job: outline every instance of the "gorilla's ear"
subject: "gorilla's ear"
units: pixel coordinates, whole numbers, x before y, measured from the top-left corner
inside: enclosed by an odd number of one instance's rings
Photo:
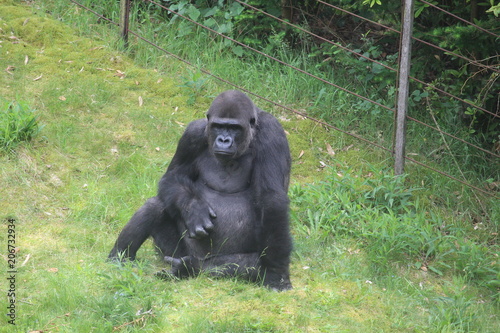
[[[250,125],[253,126],[256,124],[256,120],[255,117],[252,117],[250,120]]]

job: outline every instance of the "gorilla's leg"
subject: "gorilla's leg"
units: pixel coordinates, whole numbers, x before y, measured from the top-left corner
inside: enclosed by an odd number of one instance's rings
[[[111,259],[123,257],[123,259],[127,259],[134,260],[137,252],[140,247],[147,238],[152,235],[154,231],[160,228],[165,219],[162,210],[162,205],[157,197],[154,197],[147,200],[145,204],[135,213],[120,233],[116,242],[108,257]]]
[[[151,234],[154,240],[155,245],[159,252],[162,257],[169,256],[174,257],[179,257],[186,256],[188,252],[182,237],[187,237],[187,235],[181,235],[176,224],[169,217],[163,216],[161,223],[155,225],[153,229]]]

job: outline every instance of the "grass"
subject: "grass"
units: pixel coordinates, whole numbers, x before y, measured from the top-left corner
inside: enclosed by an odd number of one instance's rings
[[[155,278],[154,273],[164,267],[149,242],[139,251],[140,262],[121,267],[104,261],[121,228],[145,199],[155,194],[156,185],[172,156],[178,139],[189,121],[204,116],[213,95],[225,88],[202,76],[171,59],[152,54],[146,55],[144,45],[136,45],[133,55],[119,52],[112,32],[104,25],[93,26],[93,32],[87,35],[45,14],[43,10],[9,1],[0,0],[0,62],[16,70],[0,73],[0,96],[7,101],[17,101],[27,110],[36,109],[37,121],[44,125],[39,135],[0,155],[1,200],[0,207],[1,220],[15,219],[16,241],[16,326],[9,325],[7,316],[0,316],[0,332],[110,332],[114,331],[189,332],[493,332],[499,325],[498,280],[498,225],[500,208],[496,200],[480,197],[486,215],[480,215],[472,193],[425,170],[409,166],[409,178],[394,178],[386,168],[387,156],[311,122],[270,108],[281,120],[288,133],[293,158],[292,187],[290,191],[295,248],[291,268],[294,290],[280,294],[234,279],[215,280],[204,275],[190,280],[167,282]],[[296,84],[269,93],[288,103],[299,103]],[[89,20],[76,7],[60,7],[66,11],[65,21]],[[6,260],[7,226],[2,223],[0,240]],[[275,72],[259,73],[267,79],[282,80]],[[7,279],[1,278],[0,289],[7,295]],[[332,102],[332,109],[344,107],[342,99]],[[249,72],[248,86],[258,85]],[[327,143],[337,154],[328,154]]]

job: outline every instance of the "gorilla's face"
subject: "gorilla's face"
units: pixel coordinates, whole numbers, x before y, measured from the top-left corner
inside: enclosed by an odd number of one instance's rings
[[[240,92],[236,91],[229,91],[218,96],[212,104],[207,114],[207,133],[208,145],[211,152],[218,160],[225,161],[237,158],[241,156],[248,150],[249,146],[252,141],[256,125],[257,115],[255,107],[253,103],[247,96]]]
[[[209,145],[211,145],[212,153],[219,159],[225,160],[228,159],[233,159],[237,157],[246,150],[245,143],[245,138],[248,134],[246,132],[244,127],[236,119],[223,119],[217,118],[209,121]]]

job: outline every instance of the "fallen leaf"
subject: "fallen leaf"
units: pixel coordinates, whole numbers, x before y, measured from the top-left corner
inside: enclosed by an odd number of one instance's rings
[[[341,149],[344,151],[347,151],[355,146],[353,145],[355,144],[352,144],[347,146]]]
[[[161,78],[159,79],[158,79],[156,83],[158,84],[162,82],[164,80]]]
[[[26,264],[29,260],[31,256],[31,254],[28,254],[25,259],[21,265],[21,267],[25,266]]]
[[[13,66],[8,66],[5,70],[6,72],[12,75],[14,74],[10,71],[15,70],[15,67]]]
[[[300,155],[299,153],[298,159],[300,159],[304,154],[304,150],[301,150]]]
[[[29,59],[28,55],[25,55],[25,59],[24,64],[27,65],[29,61]]]
[[[33,81],[37,81],[41,79],[43,76],[43,74],[41,74],[41,75],[33,79]]]
[[[119,78],[122,79],[125,77],[125,72],[119,71],[121,70],[116,70],[116,72],[115,76],[121,77]]]
[[[28,18],[23,22],[23,26],[24,26],[29,22],[30,18]]]
[[[159,149],[161,148],[157,147],[154,149],[158,152],[161,150]]]
[[[61,96],[58,98],[62,101],[66,101],[66,100],[65,96]]]
[[[139,102],[139,106],[143,106],[143,99],[140,95],[138,98]]]
[[[334,151],[329,143],[326,143],[326,146],[328,154],[332,156],[335,156],[335,152]]]
[[[181,122],[177,121],[175,121],[178,125],[183,126],[185,126],[185,124]]]
[[[58,268],[54,268],[56,267],[47,269],[48,272],[54,273],[58,272]]]
[[[136,79],[135,84],[138,85],[139,85],[139,83]]]

